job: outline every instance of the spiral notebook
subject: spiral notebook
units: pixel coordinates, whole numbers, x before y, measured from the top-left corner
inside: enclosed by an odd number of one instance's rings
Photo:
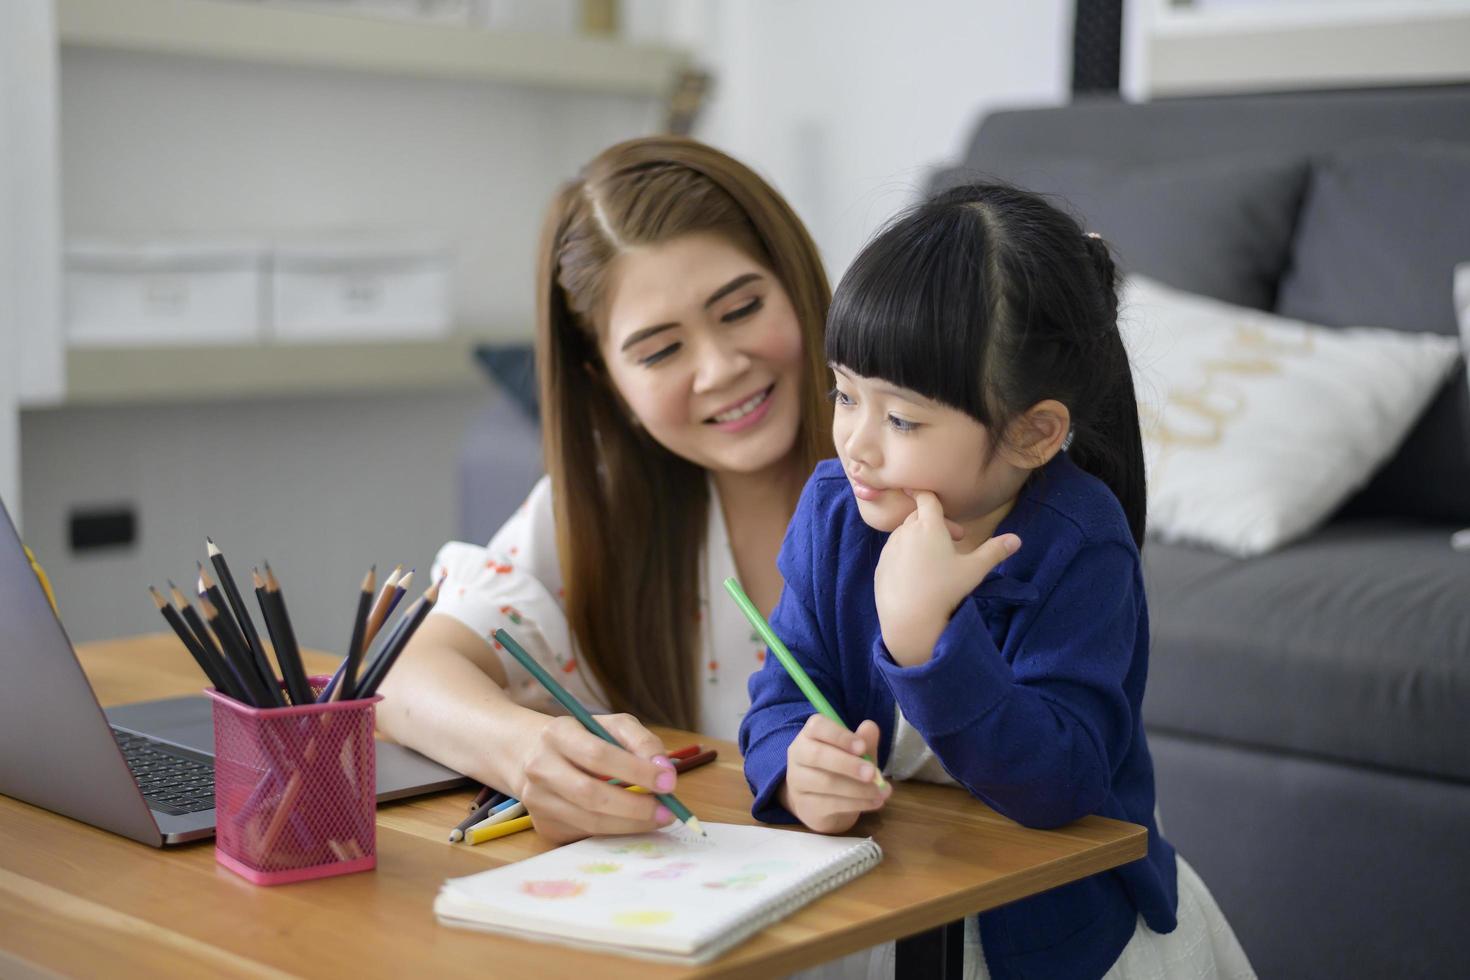
[[[765,927],[877,865],[882,851],[871,838],[832,837],[767,827],[706,823],[707,839],[677,826],[654,833],[586,839],[501,868],[444,882],[435,902],[435,913],[444,924],[690,965],[713,959]]]

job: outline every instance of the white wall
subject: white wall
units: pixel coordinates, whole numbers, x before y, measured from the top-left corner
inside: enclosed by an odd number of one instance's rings
[[[456,252],[454,304],[461,323],[481,332],[529,338],[531,332],[533,251],[544,207],[555,185],[604,144],[647,131],[656,119],[650,100],[636,97],[558,92],[490,82],[424,79],[66,48],[61,59],[61,128],[65,227],[68,235],[255,234],[268,238],[349,231],[425,231],[448,240]]]
[[[0,5],[0,494],[19,523],[18,403],[53,398],[60,393],[62,364],[59,340],[59,269],[57,261],[58,217],[55,126],[56,78],[50,51],[54,44],[54,27],[48,0],[14,0]]]
[[[690,43],[715,70],[716,89],[697,134],[749,163],[774,182],[809,225],[835,280],[882,221],[919,194],[930,167],[957,159],[978,119],[990,108],[1061,103],[1069,97],[1071,3],[1061,0],[1014,3],[1003,0],[935,0],[902,4],[868,0],[719,0],[670,10],[669,33]]]
[[[166,629],[145,590],[171,577],[189,593],[195,560],[203,560],[206,534],[222,545],[245,593],[251,566],[269,559],[288,589],[292,618],[301,643],[337,651],[346,646],[357,585],[369,564],[377,562],[381,579],[395,562],[417,567],[419,587],[427,587],[430,562],[440,544],[457,536],[457,461],[467,421],[498,396],[487,390],[161,406],[81,407],[26,411],[22,430],[28,542],[41,560],[56,590],[63,621],[76,642]],[[68,550],[68,518],[74,510],[129,504],[137,514],[137,543],[131,547],[74,554]]]

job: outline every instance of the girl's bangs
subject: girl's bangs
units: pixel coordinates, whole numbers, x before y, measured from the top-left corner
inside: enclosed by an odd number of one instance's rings
[[[880,379],[960,410],[983,422],[983,407],[977,399],[988,319],[980,222],[972,216],[921,208],[892,225],[861,252],[837,287],[829,312],[825,348],[828,361],[863,377]]]

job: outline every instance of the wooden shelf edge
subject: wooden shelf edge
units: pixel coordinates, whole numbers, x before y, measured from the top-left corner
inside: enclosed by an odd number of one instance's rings
[[[180,55],[227,60],[438,78],[497,81],[555,88],[661,97],[671,93],[675,74],[689,61],[683,50],[590,37],[491,31],[470,26],[443,25],[214,0],[57,0],[57,32],[62,46]]]
[[[67,353],[65,406],[155,402],[208,401],[282,396],[308,396],[401,390],[468,389],[485,383],[473,359],[472,348],[489,337],[456,335],[436,340],[339,344],[272,344],[166,347],[71,348]]]

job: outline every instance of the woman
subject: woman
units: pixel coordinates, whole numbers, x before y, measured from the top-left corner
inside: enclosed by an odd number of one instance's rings
[[[629,141],[604,151],[556,195],[545,225],[538,274],[537,345],[546,476],[486,549],[452,542],[441,550],[432,574],[448,575],[437,606],[385,683],[378,724],[396,740],[525,802],[540,833],[554,840],[650,830],[673,819],[654,798],[610,788],[593,773],[669,791],[676,780],[663,746],[638,719],[733,739],[747,704],[746,680],[764,653],[733,605],[711,596],[726,576],[736,574],[759,607],[773,609],[782,585],[774,560],[804,481],[831,446],[822,332],[830,291],[815,246],[797,217],[770,185],[730,157],[691,140],[658,137]],[[561,715],[535,681],[490,638],[504,626],[591,709],[618,712],[601,720],[628,750],[611,747]]]

